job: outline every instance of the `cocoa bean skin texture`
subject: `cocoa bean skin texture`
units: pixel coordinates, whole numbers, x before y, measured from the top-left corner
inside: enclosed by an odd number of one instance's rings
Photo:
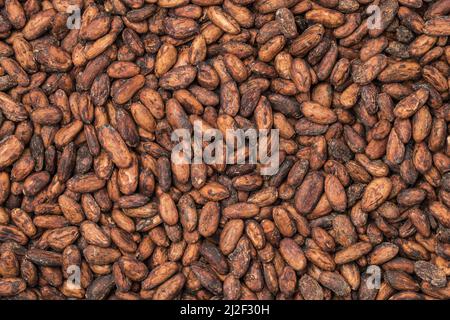
[[[77,299],[88,300],[363,300],[450,299],[450,0],[113,0],[0,0],[0,299],[33,300]],[[190,163],[175,161],[178,143],[173,134],[181,130],[192,137],[200,130],[203,136],[215,131],[228,139],[230,130],[273,130],[278,137],[264,140],[277,148],[278,166],[268,175],[262,154],[258,154],[256,163],[248,163],[254,150],[263,146],[264,138],[235,151],[235,158],[219,157],[229,150],[217,148],[212,154],[221,160]],[[203,140],[199,145],[187,144],[207,155],[213,142]],[[80,24],[67,14],[69,6],[80,8]],[[382,20],[373,22],[373,6],[378,6]],[[380,288],[373,288],[373,275],[381,275]],[[239,153],[243,153],[246,163],[235,163]]]

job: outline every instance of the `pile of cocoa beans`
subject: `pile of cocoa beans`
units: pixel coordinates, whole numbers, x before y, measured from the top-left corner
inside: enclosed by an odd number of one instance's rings
[[[272,300],[357,300],[450,299],[450,103],[450,0],[0,0],[0,299],[21,299]],[[181,128],[193,132],[195,122],[224,133],[230,129],[279,129],[279,167],[275,175],[261,175],[261,163],[207,163],[180,164],[172,161],[173,131]]]

